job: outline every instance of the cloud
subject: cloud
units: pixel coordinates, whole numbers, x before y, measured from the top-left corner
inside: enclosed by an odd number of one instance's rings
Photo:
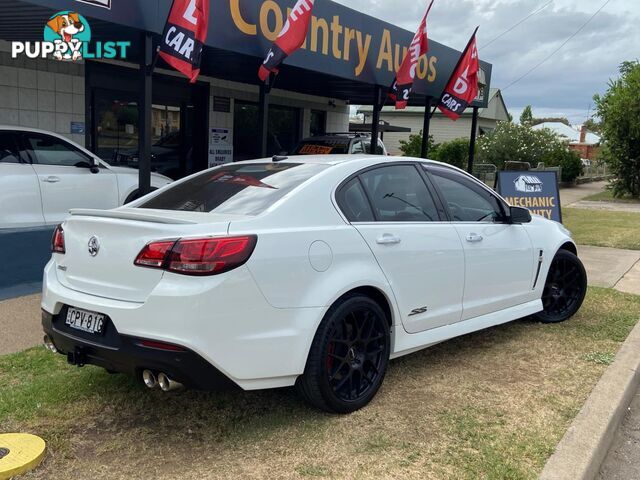
[[[508,107],[517,112],[530,103],[534,108],[534,115],[543,116],[542,112],[563,112],[573,121],[579,123],[585,119],[594,94],[605,92],[609,79],[616,76],[621,61],[637,59],[639,55],[637,46],[640,42],[640,9],[636,0],[613,0],[574,38],[549,60],[523,79],[508,87],[557,48],[584,24],[602,4],[605,0],[555,0],[547,7],[496,41],[485,47],[488,42],[507,30],[530,13],[542,7],[546,2],[542,0],[436,0],[429,17],[429,34],[432,39],[461,50],[475,26],[479,25],[478,43],[481,58],[493,64],[492,86],[504,89],[503,94]],[[426,6],[426,1],[404,0],[336,0],[348,6],[385,20],[411,31],[415,30]]]

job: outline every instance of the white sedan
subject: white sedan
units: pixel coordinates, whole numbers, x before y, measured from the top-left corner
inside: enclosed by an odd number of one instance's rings
[[[467,173],[448,165],[418,159],[352,155],[348,156],[284,157],[231,164],[202,172],[163,188],[124,207],[109,211],[77,210],[54,232],[52,259],[45,268],[42,306],[45,343],[52,351],[66,354],[71,365],[93,364],[140,377],[148,387],[168,391],[183,385],[206,390],[225,382],[249,390],[296,385],[304,398],[315,407],[334,412],[351,412],[368,404],[382,384],[389,360],[457,336],[532,315],[542,322],[564,322],[580,308],[586,292],[586,275],[568,231],[563,226],[512,206]]]
[[[58,224],[66,218],[71,208],[86,208],[111,209],[122,205],[136,198],[138,185],[138,170],[111,166],[84,148],[60,135],[36,129],[0,125],[0,230]],[[173,181],[161,175],[151,174],[151,187],[157,189]]]

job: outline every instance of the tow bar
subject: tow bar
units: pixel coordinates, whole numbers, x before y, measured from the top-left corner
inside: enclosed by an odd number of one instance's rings
[[[85,366],[86,360],[86,355],[84,351],[81,347],[75,347],[74,352],[67,352],[67,360],[68,364],[73,365],[77,365],[75,366],[81,367]]]

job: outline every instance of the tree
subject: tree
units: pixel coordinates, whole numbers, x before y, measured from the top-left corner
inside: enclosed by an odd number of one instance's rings
[[[439,144],[434,154],[429,156],[432,158],[439,161],[450,164],[463,169],[467,167],[469,155],[469,139],[461,138]]]
[[[640,198],[640,62],[625,62],[619,67],[620,75],[618,79],[610,81],[608,90],[603,96],[595,95],[594,100],[596,104],[597,115],[601,119],[602,133],[604,144],[604,157],[616,177],[613,181],[613,192],[616,197],[629,195],[635,198]]]
[[[527,105],[524,109],[520,117],[520,124],[523,125],[531,125],[533,121],[533,116],[532,109],[531,105]]]
[[[566,117],[543,117],[541,118],[533,118],[530,125],[533,126],[543,123],[551,122],[555,122],[562,123],[568,126],[572,126],[571,125],[569,121]]]
[[[423,136],[423,132],[421,130],[419,134],[412,134],[409,136],[409,140],[400,140],[400,149],[403,154],[403,156],[419,158],[421,157],[421,152]],[[435,153],[436,146],[434,143],[433,136],[430,135],[428,142],[428,155],[431,159]]]
[[[602,126],[600,122],[591,117],[584,122],[584,126],[588,131],[600,134],[602,130]]]

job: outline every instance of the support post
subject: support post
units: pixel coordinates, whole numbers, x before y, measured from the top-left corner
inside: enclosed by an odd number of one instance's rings
[[[139,195],[141,196],[150,192],[151,188],[151,154],[152,132],[152,81],[153,49],[153,38],[151,33],[143,32],[141,41],[143,46],[140,58],[139,66],[140,86],[140,98],[138,107],[139,119],[139,150],[138,154],[139,176]]]
[[[473,173],[473,169],[475,152],[476,136],[477,132],[478,114],[478,107],[473,106],[473,110],[472,123],[470,140],[469,145],[469,157],[468,161],[467,172],[471,174]]]
[[[432,115],[431,110],[433,97],[427,96],[425,100],[425,107],[423,129],[423,134],[421,150],[421,158],[428,159],[428,146],[430,131],[430,120]]]
[[[380,100],[380,96],[382,90],[380,86],[376,85],[374,88],[374,94],[373,111],[372,122],[371,143],[370,152],[368,153],[375,155],[377,148],[377,142],[379,134],[380,112],[382,108],[382,104]]]
[[[267,83],[261,83],[259,93],[258,131],[260,150],[260,157],[263,158],[267,156],[268,123],[269,105],[269,97],[270,85]],[[268,81],[272,80],[270,77]]]

